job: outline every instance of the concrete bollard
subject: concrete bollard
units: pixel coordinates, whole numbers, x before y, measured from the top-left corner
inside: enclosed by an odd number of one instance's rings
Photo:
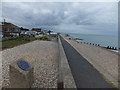
[[[32,85],[34,81],[34,78],[33,73],[34,69],[32,68],[31,68],[28,70],[24,70],[19,67],[18,68],[17,62],[14,62],[10,64],[10,69],[9,73],[10,77],[10,88],[31,88]]]

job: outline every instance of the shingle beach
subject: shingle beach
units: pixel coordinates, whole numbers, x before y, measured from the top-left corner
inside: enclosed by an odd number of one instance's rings
[[[57,80],[58,60],[57,62],[58,58],[58,44],[56,42],[48,41],[33,41],[33,42],[26,44],[22,45],[9,49],[2,51],[1,50],[2,56],[2,70],[3,80],[2,78],[3,82],[3,87],[9,87],[9,66],[12,62],[17,61],[17,60],[22,58],[23,59],[27,61],[33,66],[34,66],[34,82],[32,87],[43,88],[56,88],[57,84]]]

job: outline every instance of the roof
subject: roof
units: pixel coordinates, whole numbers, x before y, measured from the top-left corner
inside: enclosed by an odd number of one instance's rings
[[[21,29],[19,27],[11,23],[5,22],[3,23],[2,21],[2,28],[14,28]]]
[[[29,29],[25,28],[21,28],[23,27],[19,28],[24,31],[29,31]]]
[[[32,28],[31,32],[32,31],[34,31],[41,32],[41,28]]]

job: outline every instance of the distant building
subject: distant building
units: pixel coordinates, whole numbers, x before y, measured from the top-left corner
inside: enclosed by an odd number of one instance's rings
[[[19,34],[24,35],[25,35],[25,32],[28,31],[29,31],[29,29],[21,27],[21,29],[20,27],[21,33]]]
[[[23,31],[29,31],[29,29],[21,27],[20,30]]]
[[[0,23],[0,40],[1,38],[2,36],[3,38],[2,29],[2,23]]]
[[[57,35],[57,33],[56,32],[52,32],[51,35]]]
[[[19,27],[11,23],[6,22],[2,22],[2,32],[3,36],[9,36],[10,35],[19,36],[21,31]]]
[[[43,30],[44,35],[49,35],[48,30]]]
[[[42,31],[41,28],[32,28],[31,32],[32,31],[41,32]]]
[[[33,36],[37,35],[37,32],[35,31],[27,31],[26,30],[25,35],[31,36],[32,34]]]
[[[40,28],[32,28],[31,32],[32,31],[35,31],[39,34],[45,34],[44,30],[43,30]]]

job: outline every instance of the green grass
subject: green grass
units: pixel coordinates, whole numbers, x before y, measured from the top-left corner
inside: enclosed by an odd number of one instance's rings
[[[2,42],[2,47],[12,47],[22,44],[26,43],[26,41],[22,41],[10,40],[11,41],[6,41]]]
[[[34,37],[22,37],[24,38],[20,37],[12,40],[10,40],[0,42],[0,45],[2,42],[2,47],[12,47],[22,44],[32,41],[36,40],[35,39]]]
[[[55,37],[57,36],[45,35],[47,36],[39,37],[31,37],[33,36],[29,37],[28,36],[24,37],[18,37],[14,39],[0,42],[0,45],[2,45],[2,47],[12,47],[22,44],[30,42],[36,40],[48,40],[49,37]]]

